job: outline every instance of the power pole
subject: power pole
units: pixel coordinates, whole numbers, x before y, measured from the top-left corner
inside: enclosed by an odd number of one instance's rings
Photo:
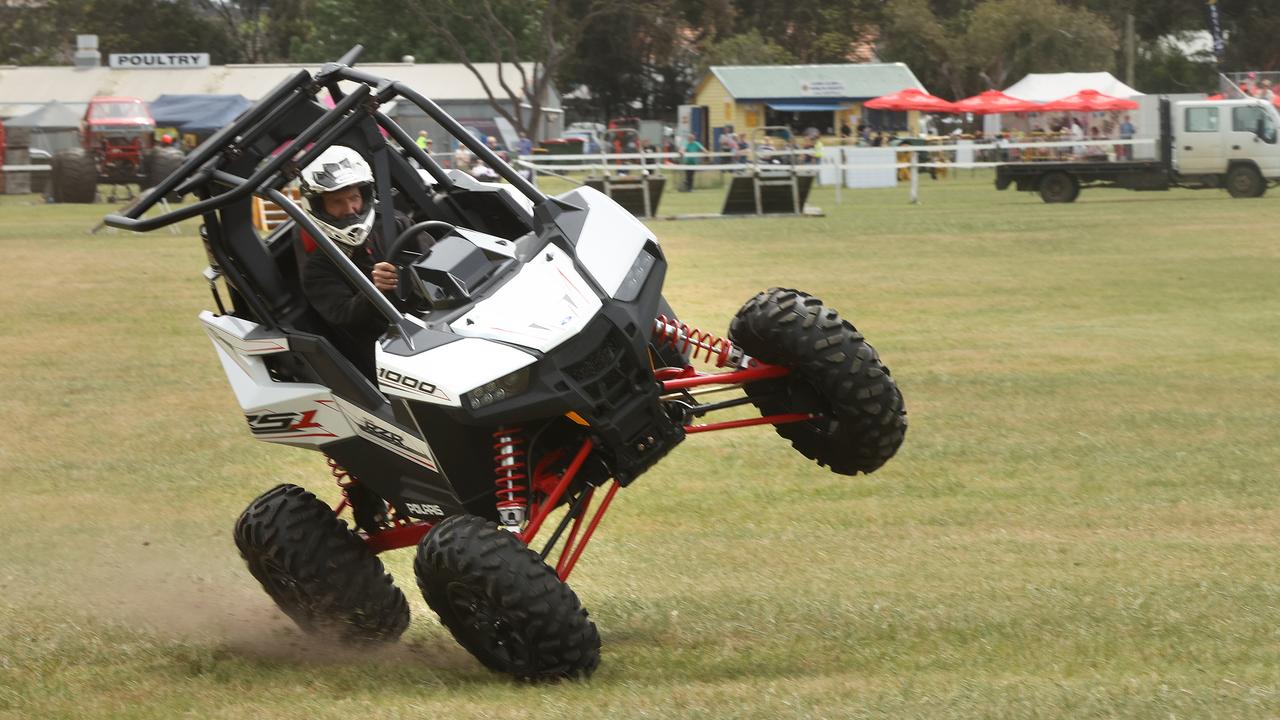
[[[1125,31],[1125,51],[1126,73],[1126,83],[1131,87],[1135,87],[1135,67],[1136,51],[1135,22],[1133,13],[1126,14]]]

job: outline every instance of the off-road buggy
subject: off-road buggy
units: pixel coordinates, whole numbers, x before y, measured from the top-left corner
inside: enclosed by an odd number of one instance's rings
[[[282,610],[304,629],[361,641],[395,640],[410,622],[407,602],[376,554],[416,544],[414,569],[425,600],[460,643],[487,667],[528,680],[589,675],[599,663],[600,637],[566,581],[618,490],[632,483],[690,434],[770,423],[804,455],[842,475],[875,471],[897,451],[907,429],[902,397],[874,350],[852,326],[812,296],[779,288],[760,293],[734,316],[726,340],[680,324],[661,295],[667,260],[649,229],[602,194],[583,187],[548,198],[432,102],[409,87],[350,67],[359,48],[315,74],[299,71],[192,153],[180,168],[130,208],[105,220],[114,227],[143,231],[199,216],[216,311],[199,315],[256,439],[321,451],[343,491],[335,509],[299,486],[280,485],[251,502],[235,526],[234,538],[250,570]],[[318,154],[335,143],[357,149],[372,166],[387,248],[419,310],[402,314],[282,190]],[[376,349],[376,377],[368,377],[336,350],[328,329],[300,290],[301,229],[385,317],[388,326]],[[394,99],[413,103],[493,168],[507,184],[485,184],[436,164],[378,107]],[[263,236],[254,229],[250,209],[253,195],[279,203],[294,221]],[[754,404],[760,416],[705,423],[709,413]],[[143,215],[168,194],[194,195],[195,201],[147,218]],[[438,240],[425,255],[409,250],[413,234],[426,231]],[[416,222],[397,236],[392,206]],[[739,390],[731,399],[709,402],[708,391]],[[316,98],[325,88],[337,102],[330,110]],[[338,517],[349,509],[354,528]]]

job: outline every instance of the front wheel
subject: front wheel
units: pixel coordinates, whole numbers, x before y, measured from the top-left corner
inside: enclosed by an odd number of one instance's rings
[[[816,298],[794,290],[775,288],[757,295],[738,312],[730,325],[729,338],[747,353],[763,362],[789,367],[792,372],[786,377],[746,384],[744,390],[763,415],[806,413],[815,415],[812,420],[774,425],[779,435],[791,441],[794,448],[807,457],[843,476],[873,472],[889,460],[902,444],[908,423],[901,393],[873,347],[868,344],[856,328]]]
[[[414,565],[419,587],[426,601],[458,642],[489,669],[533,681],[589,676],[600,663],[600,637],[575,594],[538,555],[509,532],[478,516],[456,515],[436,525],[421,541]]]
[[[51,171],[54,201],[60,203],[93,203],[96,198],[97,182],[98,176],[96,163],[93,157],[82,148],[69,148],[56,152],[52,161]]]
[[[1226,178],[1226,186],[1230,195],[1235,198],[1251,198],[1263,196],[1266,188],[1264,181],[1256,168],[1246,165],[1237,165],[1230,170]]]

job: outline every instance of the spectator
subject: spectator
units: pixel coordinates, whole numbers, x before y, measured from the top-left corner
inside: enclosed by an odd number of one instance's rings
[[[691,167],[700,163],[698,158],[692,156],[694,153],[706,153],[706,148],[699,142],[694,134],[690,133],[687,137],[688,138],[683,150],[684,154],[683,163],[688,169],[685,170],[685,176],[683,184],[679,191],[684,192],[690,192],[693,188],[695,171]]]
[[[1074,142],[1082,141],[1085,137],[1085,133],[1078,119],[1072,117],[1069,132],[1070,139]],[[1082,156],[1084,153],[1084,146],[1076,144],[1073,148],[1073,153],[1077,156]]]
[[[430,152],[430,148],[432,144],[429,134],[426,130],[421,130],[418,134],[416,141],[417,146],[425,152]]]
[[[486,146],[505,162],[508,158],[507,153],[504,147],[499,142],[495,136],[490,135],[486,137]]]
[[[1136,131],[1130,120],[1130,115],[1125,115],[1119,127],[1119,136],[1121,140],[1132,140]],[[1133,145],[1125,145],[1117,146],[1117,157],[1123,159],[1132,159],[1133,155]]]
[[[1102,160],[1106,159],[1106,153],[1103,145],[1099,144],[1091,144],[1086,147],[1084,155],[1086,159],[1093,160]],[[1089,137],[1090,141],[1099,142],[1103,139],[1098,127],[1095,126],[1090,128]]]
[[[454,154],[453,161],[453,168],[466,171],[471,167],[472,161],[472,153],[464,146],[459,144]]]
[[[520,133],[518,143],[518,154],[521,156],[531,156],[533,153],[533,144],[532,142],[525,133]]]
[[[726,125],[719,139],[719,148],[721,152],[736,156],[739,146],[739,137],[733,129],[733,125]]]

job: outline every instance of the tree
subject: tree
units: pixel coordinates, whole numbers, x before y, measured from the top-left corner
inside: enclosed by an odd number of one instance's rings
[[[1280,16],[1276,15],[1274,3],[1267,0],[1219,0],[1224,32],[1228,35],[1223,68],[1235,70],[1271,70],[1280,69]]]
[[[1148,93],[1177,93],[1202,92],[1217,88],[1216,65],[1212,52],[1200,53],[1187,53],[1186,42],[1179,43],[1177,36],[1186,33],[1171,33],[1168,39],[1139,42],[1137,48],[1138,60],[1135,65],[1135,85]]]
[[[667,0],[648,0],[644,2],[615,7],[601,13],[586,27],[572,57],[567,59],[558,77],[563,87],[586,87],[590,89],[590,100],[583,103],[590,115],[605,118],[636,112],[652,117],[674,117],[677,106],[686,100],[699,68],[698,55],[692,37],[693,31],[682,18],[682,10],[678,3]],[[626,33],[616,32],[619,27],[628,28]]]
[[[742,34],[754,30],[762,37],[783,47],[794,56],[799,63],[846,63],[879,12],[879,3],[872,0],[806,0],[802,2],[779,2],[775,0],[733,0],[731,4],[733,20],[733,34]]]
[[[999,88],[1031,72],[1104,71],[1114,69],[1119,37],[1105,19],[1085,9],[1069,7],[1050,0],[988,0],[975,8],[963,38],[968,64],[989,88]]]
[[[308,19],[313,10],[314,0],[186,0],[220,25],[230,44],[231,55],[241,62],[256,63],[289,61],[294,48],[303,46],[309,38],[312,28]]]
[[[778,44],[763,37],[758,30],[753,29],[744,33],[713,41],[708,44],[704,54],[704,68],[715,65],[766,65],[793,64],[798,61],[790,51]]]
[[[1069,6],[1050,0],[984,0],[969,6],[956,0],[947,6],[955,15],[941,19],[927,0],[897,0],[885,11],[881,52],[883,59],[906,62],[929,88],[957,99],[985,89],[1002,87],[1030,72],[1113,70],[1119,37],[1105,18],[1083,8]]]
[[[412,0],[398,0],[393,5],[428,32],[440,38],[452,59],[465,65],[479,81],[495,111],[522,133],[534,138],[541,122],[542,101],[561,67],[576,50],[585,30],[597,17],[629,5],[623,0],[474,0],[443,0],[428,6]],[[497,70],[496,83],[492,84],[476,65],[481,62],[495,63]]]
[[[208,49],[214,62],[225,62],[230,58],[221,51],[227,45],[226,38],[217,26],[199,14],[189,2],[177,0],[56,0],[38,4],[0,0],[0,62],[29,65],[48,64],[68,64],[72,62],[75,34],[97,34],[101,52],[165,52]]]

